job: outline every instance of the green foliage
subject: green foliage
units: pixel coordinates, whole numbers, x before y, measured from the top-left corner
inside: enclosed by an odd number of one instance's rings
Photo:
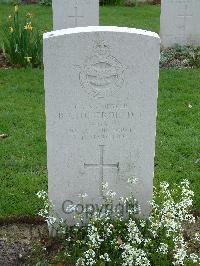
[[[134,6],[139,6],[137,5],[141,2],[138,0],[100,0],[100,5],[104,6],[107,5],[116,5],[131,6],[129,7]],[[148,2],[148,0],[146,1],[147,5],[148,3],[151,4],[149,3],[153,4],[155,2]]]
[[[200,68],[200,47],[185,46],[181,46],[177,45],[175,47],[171,48],[167,48],[162,50],[161,52],[160,67],[165,68]]]
[[[44,208],[38,213],[57,231],[57,236],[54,240],[58,247],[52,256],[50,255],[49,241],[44,241],[40,255],[37,259],[41,260],[46,254],[47,260],[51,265],[57,265],[61,263],[65,265],[89,265],[104,266],[108,265],[139,266],[149,266],[153,265],[158,266],[183,265],[199,265],[200,259],[198,255],[198,250],[200,246],[200,236],[198,232],[190,232],[186,238],[187,233],[183,224],[195,224],[196,220],[191,211],[194,194],[190,188],[188,180],[182,180],[179,185],[176,185],[171,188],[167,182],[161,182],[158,189],[154,190],[153,199],[151,203],[151,212],[148,218],[139,218],[137,214],[139,209],[133,194],[125,198],[120,198],[119,202],[120,206],[127,210],[126,217],[119,211],[114,211],[108,206],[113,206],[117,201],[115,193],[108,189],[108,184],[103,184],[103,202],[98,209],[92,211],[87,219],[88,223],[84,224],[87,208],[80,214],[75,214],[76,224],[70,227],[69,225],[57,216],[53,209],[53,205],[48,201],[48,195],[44,190],[37,193],[38,197],[42,199],[44,203]],[[137,179],[132,178],[128,181],[130,186],[136,183]],[[84,194],[81,201],[84,205],[84,198],[88,196]],[[76,209],[76,205],[71,207],[72,211]]]
[[[9,16],[7,22],[4,26],[3,43],[3,50],[8,60],[11,64],[16,65],[22,67],[42,67],[42,34],[33,26],[31,21],[32,15],[29,13],[27,13],[25,18],[21,20],[20,14],[19,16],[18,6],[15,6],[14,14]]]
[[[0,168],[0,179],[1,183],[0,190],[0,217],[12,215],[36,215],[39,204],[36,194],[39,190],[47,188],[46,152],[45,133],[45,119],[43,93],[43,70],[36,68],[22,68],[20,69],[0,69],[0,98],[2,99],[0,102],[0,134],[5,132],[9,136],[4,139],[0,139]]]
[[[100,0],[100,5],[119,5],[123,3],[125,1],[123,0]]]
[[[190,52],[189,57],[190,62],[193,67],[200,68],[200,47],[196,47],[198,48],[193,48],[193,51]]]
[[[47,6],[51,6],[52,4],[52,0],[40,0],[39,3],[40,5]]]

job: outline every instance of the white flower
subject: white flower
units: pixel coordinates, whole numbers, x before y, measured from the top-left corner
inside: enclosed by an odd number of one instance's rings
[[[123,262],[122,266],[130,266],[134,265],[139,266],[150,266],[150,262],[147,257],[147,254],[141,249],[136,248],[132,246],[132,245],[128,243],[129,244],[121,245],[122,250],[123,249],[125,250],[122,252],[122,256]]]
[[[88,194],[86,193],[82,193],[84,194],[79,194],[78,197],[83,198],[89,197],[88,196]]]
[[[54,217],[50,216],[46,218],[46,223],[47,221],[48,225],[52,225],[56,223],[57,219]]]
[[[98,230],[94,225],[88,224],[88,231],[89,245],[92,247],[96,247],[97,249],[100,245],[102,241],[103,243],[103,239],[101,239],[99,233],[98,235]]]
[[[146,223],[146,221],[145,220],[141,220],[140,223],[140,225],[143,229],[145,227]]]
[[[72,205],[72,204],[68,206],[67,207],[65,210],[67,213],[70,213],[75,211],[77,206],[76,205]]]
[[[116,192],[112,192],[114,191],[108,189],[108,183],[106,182],[107,183],[103,183],[102,186],[104,197],[109,201],[110,201],[116,196]]]
[[[129,198],[127,197],[120,197],[120,202],[121,202],[125,205],[129,200]]]
[[[79,258],[76,263],[76,266],[84,266],[85,265],[85,261],[84,258]]]
[[[190,259],[191,259],[193,263],[197,263],[200,262],[200,260],[198,256],[199,255],[197,255],[193,253],[190,254]]]
[[[36,194],[38,197],[39,198],[43,199],[43,200],[47,198],[48,196],[47,192],[42,190],[42,191],[37,192]]]
[[[144,238],[143,241],[145,247],[152,243],[151,239],[149,238]]]
[[[133,177],[129,177],[131,178],[128,178],[127,182],[130,184],[136,184],[138,182],[138,178]]]
[[[112,199],[113,198],[116,196],[116,192],[114,192],[111,190],[110,190],[106,192],[106,196]]]
[[[107,238],[108,237],[113,233],[113,225],[112,224],[108,224],[107,226],[107,223],[104,227],[104,230]]]
[[[164,243],[160,243],[160,245],[157,250],[157,252],[159,252],[165,255],[168,253],[168,245]]]
[[[108,188],[108,182],[106,182],[102,184],[103,191],[104,190]]]
[[[174,259],[173,264],[176,265],[184,265],[185,260],[187,256],[187,245],[184,241],[184,239],[182,235],[181,234],[173,238],[173,240],[175,244],[174,249],[174,253],[173,255]]]
[[[167,188],[168,190],[169,185],[170,184],[165,181],[164,181],[160,183],[160,187],[166,190]]]
[[[200,233],[196,232],[198,233],[195,233],[194,238],[194,240],[198,243],[200,243]]]
[[[96,254],[95,253],[92,249],[87,250],[84,254],[85,258],[85,264],[82,265],[95,265],[96,262],[95,259]]]
[[[142,242],[143,238],[141,232],[140,233],[139,229],[136,224],[134,220],[130,219],[128,225],[128,233],[129,233],[128,235],[129,241],[133,243],[133,244],[137,244],[135,243],[140,244]]]
[[[99,258],[105,261],[106,262],[111,262],[111,258],[110,260],[108,253],[104,253],[102,256],[101,254]]]
[[[77,239],[76,243],[83,245],[85,251],[77,261],[76,266],[95,265],[103,261],[104,263],[109,264],[112,262],[112,251],[117,251],[121,256],[122,261],[121,266],[150,266],[149,255],[149,247],[158,246],[156,253],[165,255],[169,253],[174,255],[172,265],[183,265],[189,260],[194,263],[198,263],[199,259],[198,255],[189,252],[188,245],[183,236],[183,224],[196,221],[190,211],[193,203],[194,192],[190,190],[190,185],[188,180],[182,180],[180,189],[170,191],[168,182],[161,182],[159,190],[155,190],[151,204],[152,208],[151,214],[147,221],[143,219],[135,219],[135,213],[138,208],[137,202],[131,194],[129,198],[121,198],[122,202],[130,207],[128,223],[125,224],[127,230],[118,231],[118,226],[114,227],[112,219],[113,202],[112,200],[116,193],[108,189],[108,183],[103,184],[105,203],[98,207],[98,210],[93,213],[86,228],[87,232],[86,238]],[[66,233],[60,219],[53,210],[52,203],[48,200],[48,196],[45,191],[41,191],[36,194],[44,200],[44,208],[39,212],[41,216],[45,218],[47,222],[57,228],[58,232]],[[110,252],[99,255],[101,249],[104,244],[109,245]],[[142,232],[147,231],[142,228],[148,229],[151,233],[150,238],[145,238]],[[117,218],[119,222],[123,222],[124,218],[122,214],[118,214]],[[200,236],[197,232],[193,240],[200,241]],[[67,207],[70,211],[76,209],[76,206],[72,205]],[[79,225],[77,222],[76,232],[80,231]],[[82,198],[87,196],[87,194],[79,194]],[[175,192],[181,190],[180,196]],[[69,236],[67,241],[71,240]],[[168,242],[173,244],[167,245]],[[163,240],[159,244],[160,239]],[[121,238],[123,233],[123,238]]]

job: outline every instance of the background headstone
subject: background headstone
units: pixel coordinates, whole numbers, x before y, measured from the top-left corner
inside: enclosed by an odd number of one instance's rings
[[[69,28],[75,27],[92,26],[98,26],[99,24],[99,0],[53,0],[52,2],[53,14],[53,26],[54,30],[64,29]]]
[[[183,45],[189,45],[200,46],[200,0],[161,0],[161,28],[160,30],[161,42],[164,47],[171,47],[176,44]]]
[[[159,71],[159,64],[160,40],[157,34],[135,29],[112,27],[89,27],[69,29],[44,34],[44,53],[46,109],[48,165],[49,195],[56,207],[57,212],[64,217],[68,216],[63,211],[68,205],[80,203],[79,194],[87,193],[86,203],[95,205],[102,201],[102,182],[108,182],[110,188],[117,193],[117,197],[128,196],[132,188],[127,182],[128,178],[133,177],[138,178],[138,183],[135,187],[134,194],[141,205],[143,214],[147,214],[149,210],[148,201],[152,198],[154,164],[156,121],[158,75]]]

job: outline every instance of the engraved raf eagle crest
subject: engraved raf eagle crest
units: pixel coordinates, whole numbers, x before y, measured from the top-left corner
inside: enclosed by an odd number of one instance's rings
[[[121,88],[124,82],[124,74],[125,68],[115,57],[111,56],[110,47],[103,41],[99,41],[101,42],[96,43],[94,47],[94,52],[92,56],[87,58],[84,63],[81,67],[79,77],[81,85],[87,93],[91,96],[95,98],[104,98],[113,94],[115,90]]]

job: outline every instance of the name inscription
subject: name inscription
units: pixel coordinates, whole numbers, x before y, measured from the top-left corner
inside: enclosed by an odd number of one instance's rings
[[[74,139],[81,140],[86,140],[90,139],[97,140],[115,140],[124,139],[128,138],[134,134],[134,130],[132,126],[135,115],[133,111],[129,108],[127,104],[116,105],[114,104],[107,104],[103,106],[102,105],[101,110],[96,110],[91,106],[85,110],[82,106],[81,108],[77,105],[70,106],[72,107],[66,111],[62,111],[57,113],[57,118],[61,123],[70,124],[67,122],[72,121],[73,127],[66,127],[66,135]]]

